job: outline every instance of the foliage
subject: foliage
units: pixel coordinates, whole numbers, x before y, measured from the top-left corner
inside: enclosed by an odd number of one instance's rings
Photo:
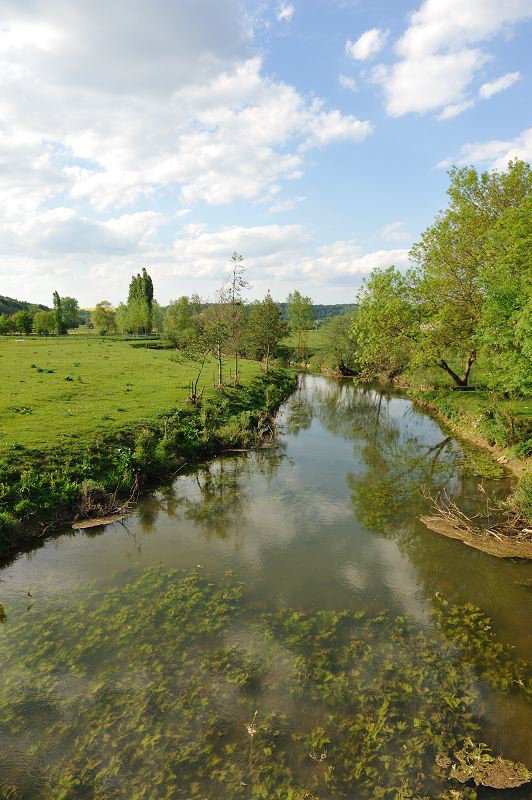
[[[117,331],[115,312],[114,312],[110,303],[104,300],[97,303],[95,309],[91,315],[91,324],[98,333],[103,334],[113,333]]]
[[[397,269],[374,270],[363,289],[360,308],[353,331],[359,347],[362,372],[369,377],[395,377],[410,367],[437,367],[445,371],[458,386],[467,386],[471,369],[482,346],[498,354],[496,383],[507,382],[509,391],[523,392],[529,386],[531,326],[530,195],[532,184],[532,171],[526,163],[517,160],[510,163],[506,171],[479,174],[471,167],[450,170],[449,206],[422,235],[409,254],[416,266],[403,276]]]
[[[385,270],[374,270],[367,281],[363,284],[363,289],[359,297],[359,309],[352,326],[352,337],[356,345],[358,364],[364,378],[371,379],[384,375],[389,379],[395,378],[403,372],[410,362],[415,347],[416,335],[420,325],[420,318],[413,299],[413,277],[411,273],[405,276],[392,266]]]
[[[33,328],[34,332],[40,335],[48,335],[56,331],[56,313],[53,311],[37,311],[33,318]]]
[[[80,326],[80,311],[78,302],[75,298],[66,296],[61,298],[62,315],[65,328],[68,329],[74,329]]]
[[[322,354],[325,360],[331,363],[334,369],[344,375],[355,374],[359,368],[359,362],[357,356],[357,346],[352,334],[352,328],[358,311],[348,311],[343,314],[332,317],[325,321],[321,327],[323,350]]]
[[[66,327],[63,319],[63,315],[62,304],[61,299],[57,291],[54,291],[53,296],[53,303],[55,319],[55,331],[57,335],[63,335],[66,331]]]
[[[287,296],[286,309],[291,331],[297,334],[298,340],[296,356],[303,359],[306,357],[306,332],[312,327],[314,320],[314,312],[312,302],[310,298],[301,295],[299,291],[295,290]]]
[[[14,329],[17,333],[26,334],[31,334],[33,327],[33,318],[30,312],[22,310],[15,313],[12,318],[13,325]]]
[[[268,374],[270,357],[275,357],[280,342],[288,332],[288,326],[282,319],[277,304],[272,300],[269,290],[263,301],[256,301],[251,308],[248,326],[248,338],[253,350],[253,354],[265,360],[265,370]]]
[[[531,393],[532,386],[532,197],[528,197],[519,206],[506,209],[491,231],[487,246],[488,257],[480,271],[480,283],[484,298],[479,327],[479,342],[490,354],[490,386],[496,389],[500,387],[511,393]]]
[[[132,277],[129,289],[127,307],[127,331],[135,333],[149,334],[152,329],[152,314],[154,294],[153,283],[145,268],[143,268],[142,272]]]
[[[186,348],[192,341],[194,337],[194,317],[198,314],[201,309],[196,306],[187,296],[183,296],[176,300],[171,302],[167,308],[163,327],[165,336],[176,347],[180,349]]]

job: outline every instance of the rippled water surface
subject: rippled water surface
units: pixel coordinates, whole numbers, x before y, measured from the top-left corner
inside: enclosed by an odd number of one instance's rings
[[[425,495],[446,489],[468,512],[477,509],[480,482],[490,496],[507,492],[508,482],[476,478],[470,456],[428,416],[414,409],[408,399],[344,381],[306,375],[280,414],[280,447],[251,454],[228,454],[187,472],[143,500],[125,525],[110,526],[93,534],[64,535],[19,558],[1,571],[0,598],[5,617],[0,626],[0,798],[21,798],[261,798],[440,798],[448,789],[461,789],[434,768],[435,754],[454,751],[466,735],[532,767],[531,741],[523,660],[530,656],[530,571],[527,563],[495,558],[428,531],[418,520],[430,503]],[[504,795],[513,798],[530,797],[524,787]]]

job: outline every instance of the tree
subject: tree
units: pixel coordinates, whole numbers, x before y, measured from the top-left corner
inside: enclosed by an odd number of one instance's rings
[[[126,304],[120,303],[117,308],[115,312],[115,322],[118,332],[124,334],[130,332],[129,321],[128,308]]]
[[[446,371],[459,386],[467,386],[470,372],[478,352],[477,334],[482,313],[484,297],[480,276],[485,270],[490,258],[489,254],[492,231],[506,210],[519,207],[532,190],[532,171],[524,161],[510,162],[506,171],[480,174],[472,167],[450,169],[449,208],[440,213],[411,250],[410,257],[418,266],[416,272],[416,300],[422,312],[423,322],[414,355],[414,362],[420,366],[435,365]],[[461,363],[460,371],[450,366],[451,359]]]
[[[449,208],[441,213],[413,247],[410,255],[416,266],[404,275],[394,268],[373,271],[361,295],[359,312],[353,330],[358,346],[362,371],[368,378],[383,374],[394,377],[409,367],[437,366],[446,372],[459,387],[466,387],[480,347],[489,342],[488,328],[496,329],[495,297],[502,285],[503,275],[510,276],[508,259],[504,254],[509,234],[502,226],[504,218],[515,233],[514,259],[520,259],[522,276],[526,274],[524,230],[529,219],[525,205],[532,189],[532,170],[523,161],[511,161],[506,171],[479,174],[472,168],[450,170]],[[520,315],[522,343],[509,349],[520,352],[520,370],[526,367],[528,332],[526,291],[520,289]],[[507,306],[506,342],[515,318],[510,319]],[[492,281],[494,263],[500,264],[497,279]],[[486,315],[488,297],[492,308],[490,324]]]
[[[66,333],[66,329],[65,324],[63,319],[63,315],[61,299],[57,291],[54,291],[53,296],[53,303],[55,318],[55,330],[58,335],[62,335]]]
[[[57,323],[55,311],[37,311],[33,318],[33,328],[34,332],[40,335],[48,335],[54,333],[56,330]]]
[[[79,305],[77,299],[68,296],[66,297],[61,297],[62,317],[66,329],[73,329],[79,327],[80,322],[79,313]]]
[[[31,313],[27,311],[22,310],[15,313],[12,318],[12,323],[15,331],[22,334],[29,334],[32,332],[33,324],[33,319]]]
[[[8,334],[14,332],[15,327],[13,322],[13,318],[7,314],[2,314],[0,317],[0,334],[3,335]]]
[[[156,300],[153,300],[152,307],[152,328],[156,333],[161,334],[164,328],[165,312],[163,308],[159,304]]]
[[[245,324],[245,317],[243,309],[242,292],[248,287],[248,283],[244,278],[245,267],[243,265],[243,256],[234,251],[231,260],[231,274],[226,292],[228,303],[228,317],[230,344],[235,360],[235,371],[234,382],[237,386],[239,382],[238,359],[243,343]]]
[[[219,290],[218,295],[217,302],[206,307],[199,316],[198,321],[202,341],[208,348],[210,353],[216,358],[218,367],[218,387],[223,386],[223,357],[227,350],[231,334],[230,323],[227,311],[228,305],[223,290]]]
[[[287,301],[287,313],[291,329],[297,336],[297,343],[296,354],[297,358],[306,358],[306,332],[311,328],[314,321],[314,312],[311,299],[301,295],[297,290],[289,294]]]
[[[332,359],[333,366],[343,375],[354,375],[358,369],[356,344],[352,335],[352,329],[356,313],[352,311],[347,312],[330,318],[324,322],[320,329],[323,343],[323,348],[325,355]]]
[[[94,328],[96,330],[102,335],[116,332],[116,324],[115,313],[111,305],[108,301],[99,301],[91,315],[91,321]]]
[[[383,376],[391,380],[403,372],[410,364],[420,324],[420,317],[413,298],[414,291],[412,274],[405,276],[392,266],[384,270],[376,269],[372,271],[368,280],[364,281],[362,289],[357,298],[359,305],[358,312],[352,324],[351,333],[356,346],[358,366],[364,378],[370,380]]]
[[[248,328],[249,338],[258,356],[265,359],[265,372],[268,373],[270,356],[274,355],[279,343],[288,333],[288,324],[282,320],[277,304],[273,301],[269,291],[263,301],[254,303],[251,309]]]
[[[164,332],[166,337],[173,343],[176,348],[184,348],[195,333],[194,324],[195,309],[188,297],[182,296],[177,300],[170,303],[167,310],[164,322]]]
[[[478,337],[479,343],[490,355],[489,363],[490,371],[489,379],[493,388],[503,387],[505,391],[516,394],[530,392],[532,386],[532,198],[528,197],[518,206],[505,210],[493,228],[487,246],[488,257],[480,272],[480,285],[483,295],[483,300]]]
[[[133,276],[130,283],[127,306],[128,310],[128,329],[135,333],[141,333],[146,335],[151,333],[152,327],[153,287],[152,280],[144,267],[141,273]]]

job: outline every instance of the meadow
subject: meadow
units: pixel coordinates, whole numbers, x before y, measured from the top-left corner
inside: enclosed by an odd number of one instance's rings
[[[71,441],[74,446],[97,434],[106,436],[116,431],[139,426],[167,409],[187,406],[188,387],[197,370],[196,364],[175,363],[173,350],[156,350],[138,346],[139,342],[95,336],[68,336],[60,337],[0,337],[0,371],[1,377],[0,412],[0,452],[17,445],[39,450],[53,448]],[[246,384],[261,371],[258,362],[240,361],[241,383]],[[205,385],[205,397],[212,393],[215,371],[213,362],[206,365],[199,385]],[[230,363],[226,362],[226,373],[229,380]]]

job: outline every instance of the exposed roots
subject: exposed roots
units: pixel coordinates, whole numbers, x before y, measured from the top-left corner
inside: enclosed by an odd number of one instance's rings
[[[491,507],[487,501],[485,513],[469,517],[459,509],[455,502],[446,494],[436,499],[430,497],[434,513],[429,516],[422,516],[421,521],[430,529],[443,535],[463,541],[467,545],[499,557],[507,557],[532,558],[532,531],[526,519],[517,512],[497,507]]]
[[[120,486],[117,486],[113,493],[108,493],[101,486],[89,480],[83,484],[81,501],[76,520],[71,526],[75,529],[82,529],[106,524],[123,519],[132,511],[134,503],[139,493],[139,481],[136,475],[129,496],[125,501],[118,497]]]

